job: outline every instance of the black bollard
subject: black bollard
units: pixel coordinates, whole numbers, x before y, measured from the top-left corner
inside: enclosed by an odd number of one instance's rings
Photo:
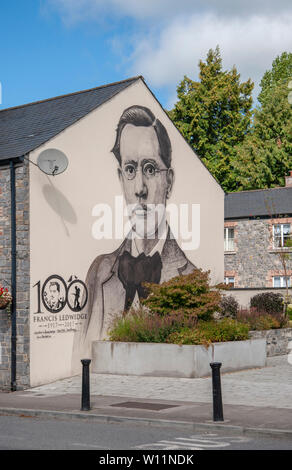
[[[211,362],[210,365],[212,369],[212,376],[213,398],[213,421],[224,421],[223,412],[222,398],[221,389],[220,368],[222,364],[223,363],[217,362]]]
[[[82,359],[81,362],[83,366],[82,375],[82,392],[81,407],[81,411],[89,411],[90,409],[90,389],[89,370],[89,366],[92,360],[88,359]]]

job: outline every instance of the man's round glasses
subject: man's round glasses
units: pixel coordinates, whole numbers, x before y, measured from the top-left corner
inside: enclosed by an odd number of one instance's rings
[[[148,162],[149,163],[145,163],[142,167],[142,172],[144,176],[148,179],[155,177],[155,175],[160,173],[161,172],[168,171],[168,169],[160,169],[156,168],[153,164]],[[140,170],[133,164],[126,164],[124,168],[122,169],[123,173],[128,180],[132,180],[136,177],[136,173]]]

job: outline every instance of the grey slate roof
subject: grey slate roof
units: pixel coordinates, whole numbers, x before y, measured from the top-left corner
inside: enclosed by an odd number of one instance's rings
[[[0,161],[22,156],[33,150],[53,137],[72,124],[77,121],[127,87],[142,77],[135,77],[126,80],[79,92],[53,98],[46,100],[11,108],[0,110]]]
[[[292,187],[282,187],[280,188],[276,188],[263,190],[245,191],[234,193],[229,193],[225,195],[225,219],[234,219],[248,217],[262,217],[292,214]]]

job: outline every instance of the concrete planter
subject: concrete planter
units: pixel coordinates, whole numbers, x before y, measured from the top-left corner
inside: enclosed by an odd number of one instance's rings
[[[242,341],[215,343],[207,348],[199,345],[183,345],[152,343],[135,343],[100,341],[93,342],[92,349],[92,363],[91,368],[92,372],[123,375],[156,376],[191,378],[211,375],[210,362],[214,361],[221,362],[223,372],[266,366],[266,340],[262,338]]]

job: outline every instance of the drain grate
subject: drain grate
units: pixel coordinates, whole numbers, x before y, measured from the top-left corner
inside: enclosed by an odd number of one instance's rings
[[[177,407],[179,405],[173,405],[157,403],[134,402],[133,402],[124,402],[120,403],[109,405],[113,407],[134,408],[150,410],[159,411],[164,409]]]

